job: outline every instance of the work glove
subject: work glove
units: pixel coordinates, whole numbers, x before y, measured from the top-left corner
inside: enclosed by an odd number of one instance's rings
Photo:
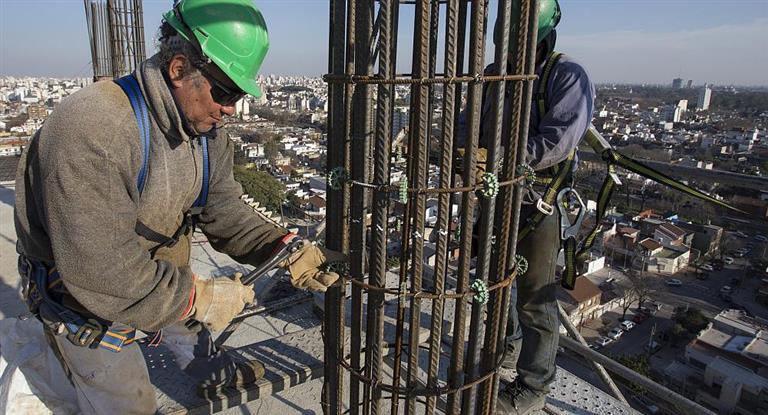
[[[338,252],[319,247],[308,241],[303,241],[302,246],[285,261],[279,265],[288,269],[291,277],[291,283],[296,288],[319,292],[324,292],[334,283],[339,279],[339,275],[335,272],[327,270],[328,264],[334,264],[347,261],[345,256]]]
[[[242,273],[236,273],[231,276],[221,276],[208,279],[195,278],[195,298],[193,306],[193,318],[202,323],[209,329],[213,331],[219,331],[224,329],[236,315],[242,311],[246,305],[254,301],[254,292],[252,288],[241,283]]]
[[[478,184],[482,182],[483,178],[482,176],[486,172],[487,154],[487,149],[480,147],[475,152],[476,165],[476,169],[475,173],[476,177],[476,181]],[[463,174],[463,167],[465,152],[465,148],[461,147],[457,149],[457,154],[455,163],[456,167],[456,172],[459,174]]]

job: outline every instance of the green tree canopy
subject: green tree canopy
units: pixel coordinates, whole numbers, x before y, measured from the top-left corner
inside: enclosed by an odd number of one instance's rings
[[[262,206],[274,211],[279,211],[285,197],[285,190],[283,185],[276,179],[268,173],[263,171],[258,171],[235,165],[234,168],[234,178],[243,186],[243,191],[252,197]]]

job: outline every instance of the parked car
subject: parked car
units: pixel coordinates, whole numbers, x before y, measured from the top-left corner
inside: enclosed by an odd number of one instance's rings
[[[641,313],[639,313],[635,315],[632,320],[635,324],[640,324],[645,321],[648,317],[648,315]]]
[[[730,265],[734,263],[734,258],[727,256],[726,255],[723,259],[723,262],[726,264]]]
[[[682,286],[682,282],[678,279],[669,279],[665,281],[666,285],[674,287],[678,287]]]
[[[625,331],[629,331],[635,327],[635,323],[632,321],[626,320],[620,323],[620,328]]]
[[[719,292],[724,294],[727,293],[731,293],[733,289],[732,288],[731,286],[725,285],[719,291]]]
[[[608,337],[614,340],[618,340],[622,335],[623,334],[623,330],[619,327],[615,327],[609,331],[607,335],[607,337]]]
[[[598,349],[602,347],[604,347],[613,342],[614,341],[610,338],[605,337],[601,337],[596,340],[594,344]]]
[[[768,237],[767,237],[763,235],[755,235],[753,239],[760,242],[768,242]]]
[[[714,268],[712,265],[708,264],[705,264],[700,267],[700,268],[706,271],[712,272],[713,270],[714,272]]]
[[[744,238],[748,237],[748,235],[741,231],[738,231],[733,234],[739,238]]]

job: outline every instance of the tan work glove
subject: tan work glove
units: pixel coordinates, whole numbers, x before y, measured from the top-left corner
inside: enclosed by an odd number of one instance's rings
[[[193,308],[193,318],[202,323],[212,331],[219,331],[224,329],[236,315],[244,309],[245,305],[253,302],[255,294],[251,287],[243,285],[240,281],[242,273],[236,273],[232,276],[221,276],[208,279],[196,278],[195,283],[195,298]]]
[[[303,246],[280,265],[288,269],[291,276],[291,282],[294,287],[311,291],[324,292],[334,283],[339,279],[339,275],[334,272],[323,271],[324,264],[347,261],[345,256],[338,252],[319,247],[308,241],[303,241]]]
[[[476,168],[475,172],[476,178],[476,182],[479,183],[483,180],[483,175],[486,171],[487,156],[487,152],[486,148],[478,147],[475,153],[476,163]],[[463,174],[463,167],[465,151],[463,147],[457,149],[456,168],[457,174]]]

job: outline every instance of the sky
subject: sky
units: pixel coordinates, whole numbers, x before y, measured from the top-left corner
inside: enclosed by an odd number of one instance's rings
[[[567,53],[583,64],[596,82],[669,84],[673,78],[691,79],[697,85],[705,83],[747,85],[768,85],[768,0],[560,0],[564,18],[558,28],[558,50]],[[0,0],[0,75],[28,76],[85,77],[91,76],[89,43],[82,0]],[[328,20],[329,4],[328,0],[255,0],[269,25],[271,47],[262,67],[262,74],[319,76],[327,72]],[[173,0],[143,0],[148,56],[155,51],[154,41],[163,13],[171,7]],[[398,59],[400,70],[410,66],[410,48],[413,26],[413,6],[403,5],[401,9]],[[497,0],[490,0],[490,21],[495,20]],[[488,54],[492,58],[492,43],[489,39]]]

